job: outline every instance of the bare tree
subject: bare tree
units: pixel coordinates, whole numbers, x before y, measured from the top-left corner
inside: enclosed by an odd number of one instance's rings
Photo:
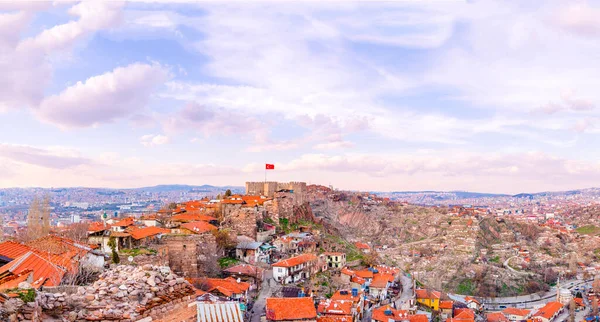
[[[88,232],[89,224],[87,223],[75,223],[70,225],[69,226],[69,227],[61,233],[62,236],[79,242],[87,243],[88,237]]]
[[[575,316],[576,304],[574,300],[575,299],[571,299],[571,300],[569,303],[569,316],[568,321],[571,322],[575,322]]]
[[[47,194],[41,201],[36,195],[32,201],[28,212],[27,221],[27,233],[24,237],[25,241],[29,241],[45,236],[49,233],[50,229],[50,209],[49,202],[50,198]]]

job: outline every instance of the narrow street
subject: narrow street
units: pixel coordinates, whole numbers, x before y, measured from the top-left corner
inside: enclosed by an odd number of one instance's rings
[[[270,297],[278,288],[280,286],[272,277],[272,269],[270,269],[265,271],[264,280],[263,279],[261,290],[252,308],[250,318],[250,322],[260,322],[262,313],[265,311],[266,298]]]
[[[413,294],[412,287],[412,281],[409,277],[404,274],[402,274],[400,278],[401,283],[403,288],[402,287],[402,292],[400,296],[395,302],[396,308],[399,308],[410,299],[411,299]]]

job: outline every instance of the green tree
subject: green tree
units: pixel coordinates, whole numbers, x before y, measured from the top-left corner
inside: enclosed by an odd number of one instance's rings
[[[112,262],[116,264],[119,264],[120,260],[119,256],[116,250],[117,244],[116,238],[113,236],[112,235],[109,239],[108,244],[107,244],[111,249]]]
[[[224,196],[227,197],[233,196],[232,195],[232,193],[230,189],[227,189]]]

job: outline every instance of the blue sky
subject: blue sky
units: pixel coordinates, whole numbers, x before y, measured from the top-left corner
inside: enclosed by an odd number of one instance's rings
[[[295,2],[230,3],[137,1],[130,2],[72,1],[42,2],[0,2],[0,152],[0,187],[29,186],[73,186],[134,187],[169,183],[233,185],[264,178],[264,163],[274,163],[277,170],[269,172],[269,180],[299,180],[357,190],[465,190],[509,193],[594,187],[600,180],[599,132],[597,54],[600,50],[600,4],[590,1],[528,3],[499,1]]]

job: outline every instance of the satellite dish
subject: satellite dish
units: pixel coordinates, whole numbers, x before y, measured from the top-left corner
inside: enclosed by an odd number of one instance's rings
[[[133,258],[134,260],[133,256],[129,256],[128,259],[128,260],[130,263],[133,262]]]

